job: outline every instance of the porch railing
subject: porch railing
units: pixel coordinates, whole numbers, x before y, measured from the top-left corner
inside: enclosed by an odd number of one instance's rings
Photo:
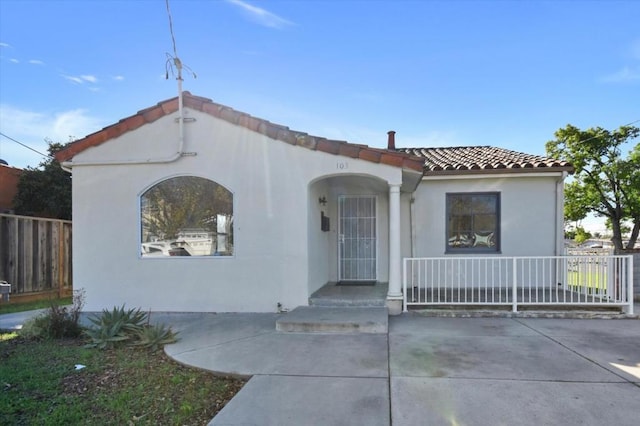
[[[520,305],[593,306],[621,307],[626,313],[633,314],[633,257],[628,255],[590,255],[583,256],[509,257],[458,257],[436,258],[404,258],[403,270],[404,310],[411,306],[446,305],[510,305],[515,313]]]

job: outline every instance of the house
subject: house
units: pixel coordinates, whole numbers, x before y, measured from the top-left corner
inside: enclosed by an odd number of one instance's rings
[[[180,96],[166,100],[75,142],[55,155],[65,168],[73,173],[74,257],[74,286],[86,289],[86,309],[91,311],[122,304],[160,311],[266,312],[308,304],[309,296],[328,283],[388,282],[387,304],[391,313],[399,313],[402,302],[402,259],[407,257],[512,256],[555,256],[563,253],[563,181],[573,168],[566,162],[485,146],[442,148],[395,148],[395,132],[389,132],[387,150],[312,136],[262,120],[186,92]]]
[[[12,213],[14,208],[13,200],[17,193],[18,183],[23,170],[21,169],[9,166],[4,160],[0,160],[0,213]]]

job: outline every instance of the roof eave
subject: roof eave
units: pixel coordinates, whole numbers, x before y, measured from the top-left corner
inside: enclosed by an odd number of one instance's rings
[[[555,166],[553,167],[531,167],[509,168],[477,169],[438,170],[434,171],[430,170],[424,170],[424,176],[461,175],[479,175],[502,174],[510,175],[513,174],[536,173],[559,173],[566,172],[571,175],[575,169],[571,166]]]

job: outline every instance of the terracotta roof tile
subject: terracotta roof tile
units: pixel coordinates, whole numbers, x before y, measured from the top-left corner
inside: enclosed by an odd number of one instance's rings
[[[263,120],[214,102],[207,98],[192,95],[188,92],[183,93],[183,106],[200,111],[231,123],[265,135],[272,139],[313,150],[317,150],[333,154],[362,159],[371,162],[388,164],[421,172],[424,161],[409,154],[394,153],[369,147],[365,145],[355,144],[312,136],[305,133],[291,130],[287,127],[279,125]],[[140,111],[136,114],[72,143],[55,155],[59,161],[66,161],[88,148],[99,145],[107,141],[174,112],[178,110],[178,97],[160,102],[154,106]],[[383,151],[387,153],[386,157],[382,155]]]
[[[313,136],[281,126],[216,103],[207,98],[192,95],[188,92],[183,93],[183,105],[269,137],[269,138],[305,148],[353,158],[358,158],[365,161],[385,164],[430,174],[471,173],[540,169],[547,169],[574,171],[570,163],[487,146],[438,148],[407,148],[392,150],[373,148],[366,145],[355,144]],[[178,110],[178,98],[176,97],[158,103],[99,131],[72,143],[55,155],[59,161],[68,161],[75,155],[92,146],[96,146]]]
[[[467,173],[521,171],[550,171],[550,169],[572,172],[573,168],[569,162],[552,159],[547,157],[532,155],[490,146],[470,146],[464,147],[420,148],[405,148],[397,149],[398,152],[414,155],[423,159],[425,175],[456,173]]]

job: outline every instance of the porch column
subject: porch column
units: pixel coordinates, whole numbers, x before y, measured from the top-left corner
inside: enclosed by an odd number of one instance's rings
[[[401,282],[402,278],[401,273],[401,260],[400,209],[400,184],[389,184],[389,283],[387,299],[387,305],[390,315],[399,315],[402,311],[402,293]]]

